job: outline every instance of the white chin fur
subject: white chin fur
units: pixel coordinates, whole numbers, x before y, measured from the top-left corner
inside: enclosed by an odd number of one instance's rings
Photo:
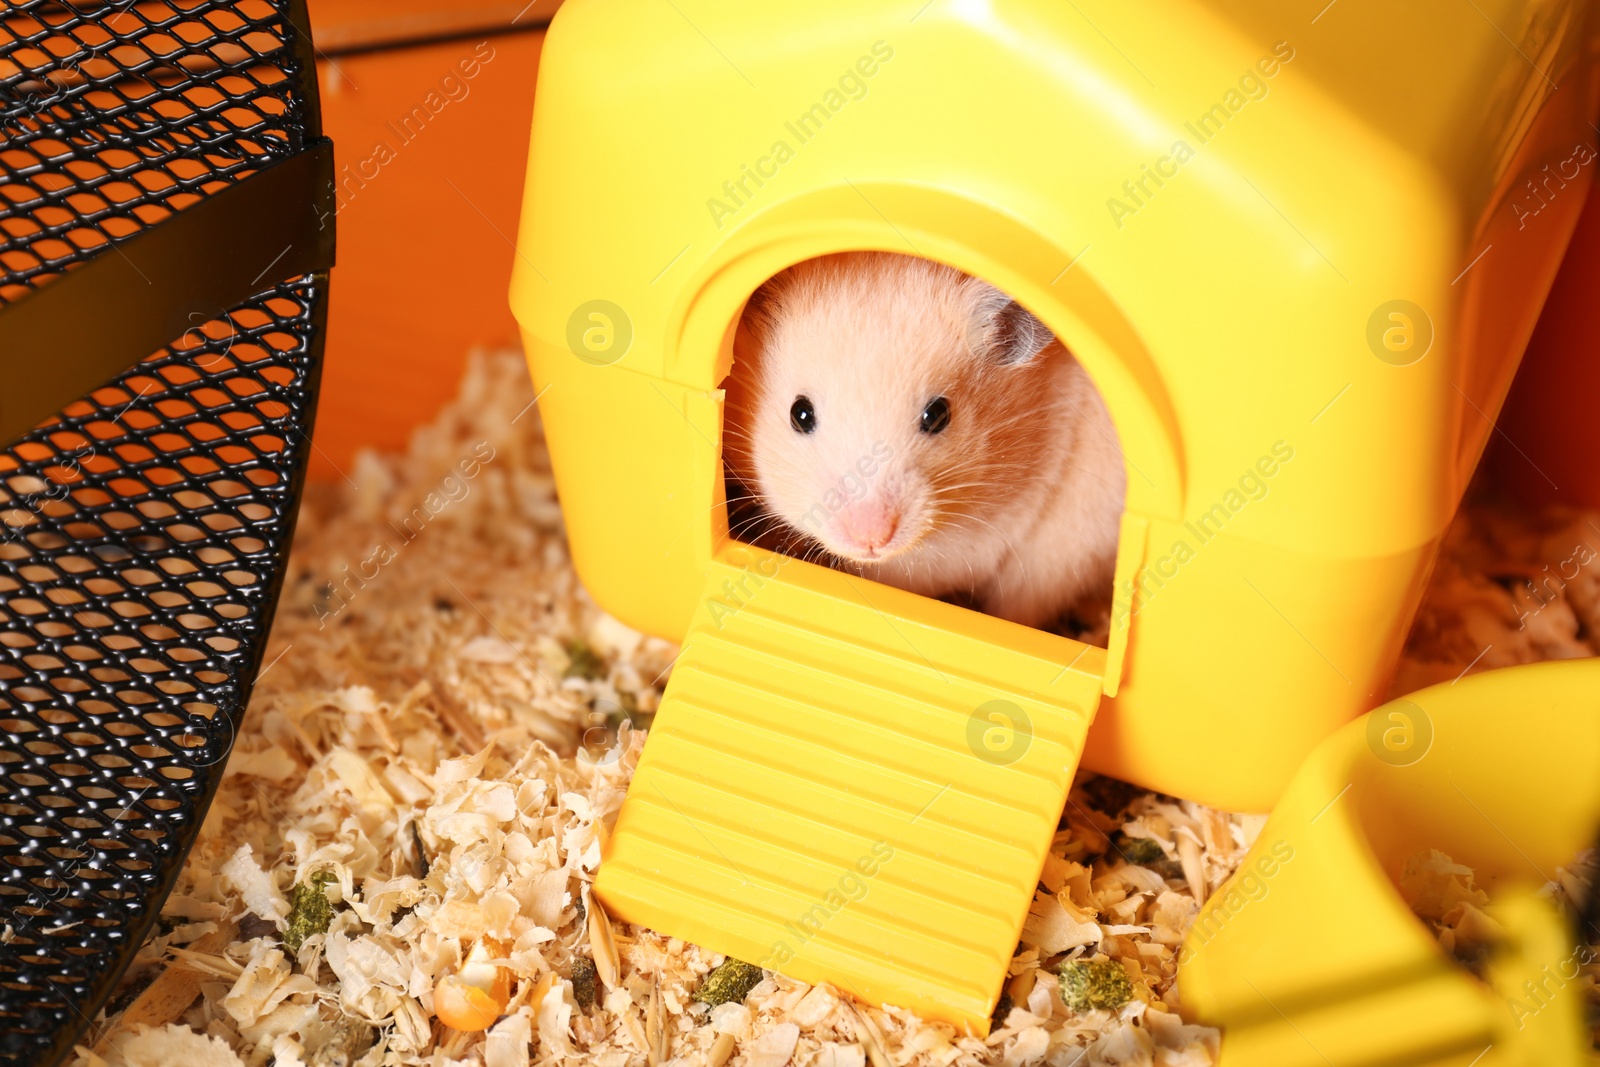
[[[897,537],[888,545],[869,556],[863,550],[826,541],[821,542],[824,548],[830,553],[840,558],[869,567],[881,564],[900,557],[918,545],[922,539],[920,535],[913,538],[902,539]]]

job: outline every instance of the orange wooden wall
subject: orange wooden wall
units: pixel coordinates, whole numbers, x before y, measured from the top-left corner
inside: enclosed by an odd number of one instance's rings
[[[1511,496],[1531,504],[1558,502],[1600,509],[1600,336],[1600,185],[1592,187],[1565,258],[1497,424],[1497,433],[1486,452],[1484,476]]]
[[[516,326],[506,304],[542,31],[498,32],[521,5],[470,5],[430,16],[434,4],[362,5],[313,0],[311,15],[321,58],[319,69],[325,132],[335,141],[339,184],[338,261],[332,275],[325,366],[311,465],[312,478],[338,477],[361,445],[402,448],[413,426],[428,420],[451,395],[471,349],[517,346]],[[441,42],[396,44],[385,37],[420,27],[463,34]],[[327,42],[363,52],[328,51]],[[471,23],[487,21],[493,33]]]

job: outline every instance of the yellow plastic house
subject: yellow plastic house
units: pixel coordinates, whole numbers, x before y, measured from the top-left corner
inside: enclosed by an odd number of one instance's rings
[[[1592,43],[1585,4],[1483,0],[1474,5],[1175,0],[1156,9],[1101,0],[823,0],[805,5],[568,0],[554,21],[540,62],[527,185],[510,298],[523,332],[578,571],[596,600],[627,623],[684,644],[596,885],[613,913],[790,974],[984,1030],[1077,764],[1233,810],[1267,810],[1317,742],[1382,699],[1428,569],[1486,440],[1594,172]],[[728,535],[721,456],[722,394],[742,305],[762,281],[799,260],[851,249],[881,249],[935,258],[996,284],[1041,317],[1079,358],[1106,399],[1125,452],[1128,486],[1109,649],[1101,650],[736,543]]]

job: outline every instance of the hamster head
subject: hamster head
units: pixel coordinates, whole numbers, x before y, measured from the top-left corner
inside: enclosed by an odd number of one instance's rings
[[[1055,361],[1071,358],[1040,321],[996,288],[944,265],[890,253],[847,253],[806,261],[775,276],[752,297],[736,340],[734,370],[727,383],[726,454],[732,472],[766,512],[834,556],[869,566],[920,551],[938,552],[959,531],[994,530],[1021,488],[1041,477],[1036,465],[1060,430]]]

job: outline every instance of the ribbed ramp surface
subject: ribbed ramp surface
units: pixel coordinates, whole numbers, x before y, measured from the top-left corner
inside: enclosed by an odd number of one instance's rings
[[[611,914],[810,982],[827,981],[875,1003],[893,1004],[985,1033],[1064,802],[1100,692],[1104,651],[744,545],[728,544],[713,563],[704,596],[664,697],[598,877],[597,892]]]

